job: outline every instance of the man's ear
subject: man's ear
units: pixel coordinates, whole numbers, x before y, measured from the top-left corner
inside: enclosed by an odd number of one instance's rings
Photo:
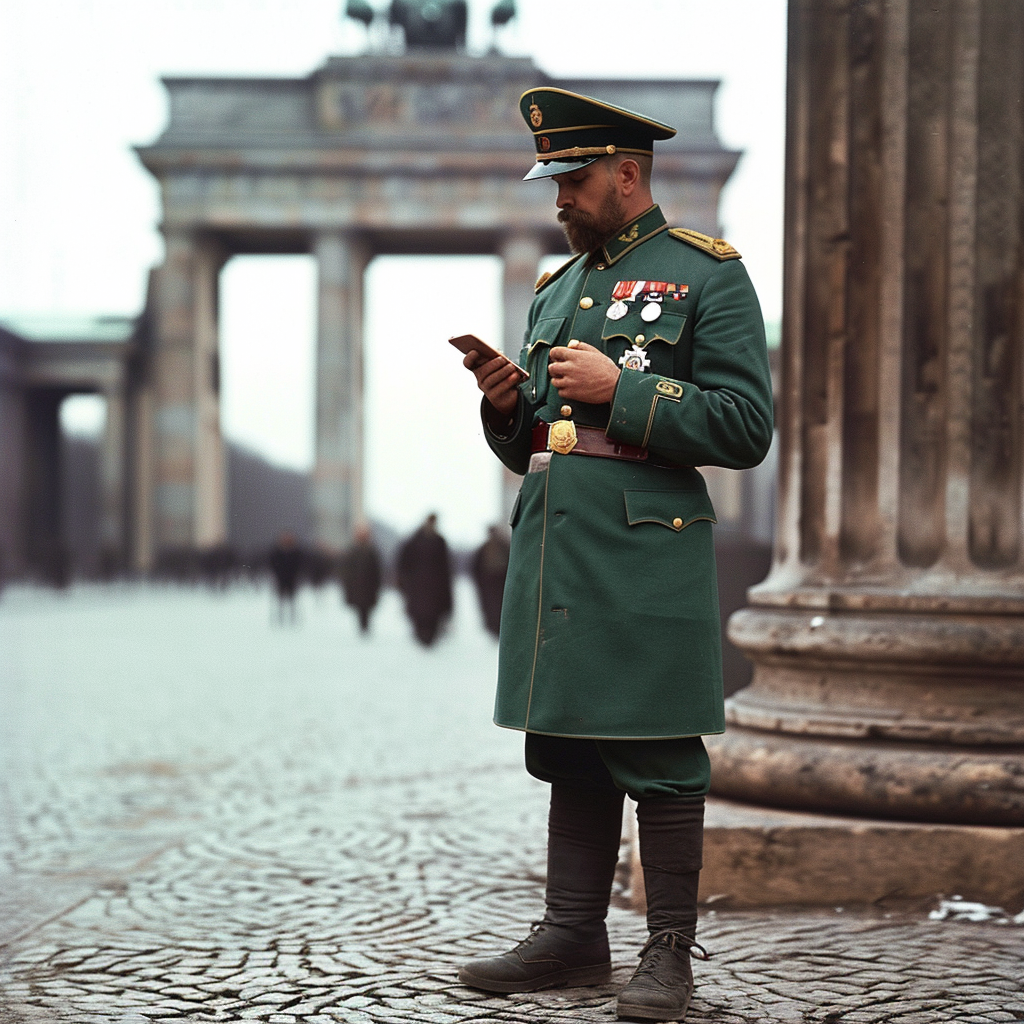
[[[627,198],[634,192],[640,181],[640,168],[638,162],[628,157],[619,162],[616,172],[620,193]]]

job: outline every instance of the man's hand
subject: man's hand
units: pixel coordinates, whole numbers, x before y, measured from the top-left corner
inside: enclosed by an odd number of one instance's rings
[[[474,374],[479,388],[496,411],[507,420],[511,419],[517,407],[519,374],[514,365],[508,360],[501,358],[495,358],[488,360],[478,352],[472,350],[464,357],[463,364]]]
[[[621,370],[602,351],[588,344],[574,339],[565,347],[553,347],[549,353],[548,372],[561,398],[595,404],[611,403]]]

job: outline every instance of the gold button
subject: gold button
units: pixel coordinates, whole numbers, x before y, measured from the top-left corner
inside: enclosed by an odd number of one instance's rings
[[[560,407],[560,413],[562,417],[567,418],[572,415],[572,407],[567,404]]]
[[[601,271],[605,269],[606,269],[606,265],[603,263],[598,263],[595,268],[596,270]]]
[[[594,300],[590,297],[585,296],[580,300],[579,304],[580,308],[585,310],[591,308],[594,304]]]
[[[635,344],[639,345],[643,344],[646,339],[644,334],[638,334],[635,338]]]
[[[683,526],[683,520],[679,517],[675,517],[672,524],[674,528],[679,529]]]

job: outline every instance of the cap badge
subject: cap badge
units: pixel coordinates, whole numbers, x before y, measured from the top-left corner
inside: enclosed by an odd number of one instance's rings
[[[618,361],[619,365],[626,369],[644,372],[650,365],[650,360],[643,349],[634,343],[631,349],[626,350],[623,355]]]
[[[539,138],[540,151],[544,152],[548,152],[551,147],[551,143],[549,138],[545,136]]]
[[[535,128],[540,128],[543,121],[543,115],[541,110],[536,103],[530,105],[529,112],[531,125]]]

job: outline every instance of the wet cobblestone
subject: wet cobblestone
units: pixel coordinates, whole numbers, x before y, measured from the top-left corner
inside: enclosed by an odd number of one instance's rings
[[[546,790],[521,768],[521,738],[490,726],[495,647],[480,627],[472,593],[462,589],[453,633],[431,651],[416,647],[390,593],[365,641],[333,591],[303,595],[300,628],[273,626],[268,593],[125,588],[54,595],[15,588],[0,600],[0,1021],[147,1024],[158,1022],[480,1022],[613,1021],[616,991],[630,975],[644,932],[643,921],[618,905],[610,914],[615,976],[608,987],[497,997],[465,989],[454,980],[459,962],[509,945],[538,917],[543,880]],[[695,966],[698,987],[688,1020],[721,1024],[903,1024],[1024,1020],[1024,927],[928,920],[926,907],[834,911],[702,912],[700,937],[715,959]]]

